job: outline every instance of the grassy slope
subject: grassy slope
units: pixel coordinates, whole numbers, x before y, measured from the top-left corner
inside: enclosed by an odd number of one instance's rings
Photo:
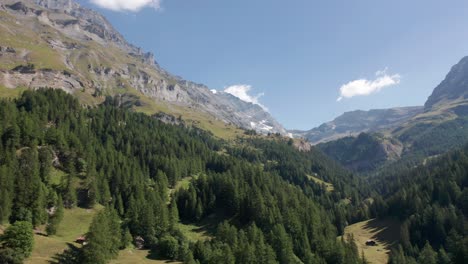
[[[199,241],[203,241],[210,240],[212,237],[207,227],[209,224],[202,225],[198,225],[185,223],[179,223],[178,227],[179,227],[180,230],[189,240],[194,242]],[[216,224],[218,223],[217,221]]]
[[[18,26],[16,19],[11,15],[3,11],[0,11],[0,17],[2,18],[2,22],[0,25],[0,46],[13,47],[18,51],[25,50],[30,51],[25,57],[28,61],[35,64],[39,68],[46,69],[63,70],[66,68],[58,52],[50,48],[44,40],[39,36],[38,32],[40,32],[44,37],[49,38],[55,37],[54,32],[50,30],[50,28],[45,26],[38,29],[38,31],[33,31],[26,27]],[[0,69],[10,69],[15,66],[23,64],[24,61],[2,59],[0,62]]]
[[[315,176],[309,175],[307,175],[308,178],[316,183],[321,185],[325,185],[327,191],[330,192],[334,191],[334,187],[333,184],[326,182],[319,178]]]
[[[98,207],[95,209],[88,209],[76,208],[68,210],[65,210],[63,219],[59,226],[56,235],[48,237],[44,235],[45,231],[41,230],[34,235],[35,243],[32,256],[25,261],[25,263],[37,264],[42,263],[49,263],[55,255],[62,252],[68,248],[67,243],[72,243],[76,246],[79,245],[73,242],[77,239],[76,238],[86,233],[91,223],[94,216],[103,207]]]
[[[25,90],[27,89],[25,88],[19,88],[13,89],[7,88],[3,86],[0,83],[0,98],[15,98],[19,97],[21,93]]]
[[[151,69],[140,61],[112,46],[104,47],[98,43],[88,42],[81,42],[68,38],[51,27],[36,23],[37,27],[35,32],[26,26],[18,25],[15,18],[4,11],[0,11],[0,46],[13,47],[19,52],[27,52],[23,58],[14,57],[8,58],[4,57],[0,58],[0,70],[9,70],[19,65],[30,63],[34,64],[37,69],[51,69],[60,71],[66,70],[76,75],[83,80],[95,82],[105,88],[105,95],[128,93],[138,96],[142,102],[142,106],[135,107],[136,111],[143,112],[150,115],[162,112],[176,116],[182,116],[186,123],[212,132],[217,137],[224,139],[234,139],[243,135],[243,131],[233,126],[217,120],[210,115],[191,108],[183,107],[152,99],[131,87],[126,79],[113,79],[103,82],[95,76],[89,72],[88,65],[112,68],[112,65],[133,65],[130,70],[136,72],[140,69],[145,69],[146,73],[157,79],[166,78],[156,71]],[[69,69],[64,63],[64,57],[57,51],[49,46],[47,40],[58,40],[64,43],[78,43],[82,48],[70,51],[70,61],[75,69]],[[91,96],[91,91],[78,91],[74,93],[84,104],[95,105],[103,100]],[[14,89],[3,88],[0,83],[0,97],[14,97],[21,92]],[[29,21],[23,21],[20,23],[32,23]],[[168,79],[169,84],[175,81]]]
[[[56,235],[50,237],[45,235],[44,227],[40,227],[35,232],[34,238],[35,242],[34,248],[31,257],[24,262],[27,264],[42,264],[49,263],[54,260],[54,256],[61,253],[65,250],[69,248],[68,244],[70,243],[75,246],[80,247],[81,246],[73,241],[80,236],[87,232],[94,216],[97,212],[103,208],[102,206],[97,206],[96,209],[89,209],[77,208],[65,210],[63,219],[59,227]],[[165,260],[156,260],[151,258],[149,250],[137,250],[131,247],[120,252],[118,258],[109,262],[115,264],[148,263],[160,264],[165,263],[181,263],[179,262],[172,262]],[[208,233],[218,222],[208,219],[200,225],[179,223],[179,228],[189,239],[193,241],[210,239],[212,237]],[[51,175],[51,181],[54,183],[59,183],[61,178],[66,174],[59,170],[53,169]],[[178,182],[175,189],[184,188],[188,188],[192,177],[187,177]],[[4,226],[0,226],[0,233],[3,233]]]
[[[356,223],[345,228],[345,237],[349,234],[353,235],[357,245],[359,252],[364,252],[364,254],[369,263],[378,264],[387,264],[391,246],[397,241],[399,240],[400,228],[400,223],[394,220],[387,219],[383,220],[372,219],[365,221]],[[378,244],[375,246],[366,246],[365,242],[368,240],[374,240]]]
[[[129,249],[131,248],[120,251],[119,256],[117,259],[113,260],[110,261],[110,264],[131,264],[135,263],[142,264],[155,264],[172,263],[177,264],[182,262],[177,262],[165,260],[155,260],[150,258],[149,254],[149,250],[143,250]]]
[[[187,190],[189,188],[191,181],[194,178],[191,176],[187,177],[186,177],[177,182],[174,188],[172,188],[168,189],[168,193],[169,197],[170,198],[171,198],[172,194],[178,190],[183,189]],[[170,203],[170,199],[169,199],[169,202],[167,203]],[[197,177],[196,175],[195,177]]]
[[[155,101],[145,96],[141,93],[135,90],[129,91],[129,93],[137,95],[144,105],[138,107],[134,107],[134,110],[138,112],[142,112],[146,114],[151,115],[161,112],[167,113],[177,117],[182,116],[182,118],[187,124],[195,126],[204,130],[212,132],[214,136],[223,139],[232,140],[244,136],[244,131],[232,125],[226,124],[223,122],[214,118],[208,114],[191,109],[159,101]]]

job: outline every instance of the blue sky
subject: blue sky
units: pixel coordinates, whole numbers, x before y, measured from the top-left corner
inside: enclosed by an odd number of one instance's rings
[[[82,0],[78,1],[103,13],[118,30],[132,43],[154,53],[158,63],[169,71],[186,79],[205,84],[214,89],[221,90],[234,85],[247,85],[252,87],[249,93],[252,97],[265,94],[257,99],[287,128],[309,129],[332,119],[346,111],[401,106],[422,105],[435,87],[443,79],[450,68],[468,53],[468,1],[462,0],[445,1],[431,0],[394,0],[390,1],[370,0],[329,0],[325,1],[295,0],[284,1],[274,0],[161,0]],[[340,95],[340,88],[345,90]]]

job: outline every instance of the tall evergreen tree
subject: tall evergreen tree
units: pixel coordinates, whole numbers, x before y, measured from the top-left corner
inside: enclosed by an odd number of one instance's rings
[[[83,263],[90,263],[103,264],[116,257],[120,248],[122,239],[119,220],[115,210],[107,207],[106,209],[98,213],[93,220],[88,233],[86,235],[87,244],[83,248]]]
[[[30,222],[22,221],[18,221],[13,224],[6,229],[3,235],[0,236],[0,255],[0,259],[13,261],[14,262],[21,261],[26,258],[30,256],[32,252],[34,243],[33,228]]]
[[[57,203],[55,207],[55,211],[50,217],[49,215],[49,220],[46,229],[48,235],[55,235],[57,231],[58,227],[61,222],[63,218],[64,212],[64,207],[62,199],[60,195],[58,197]]]

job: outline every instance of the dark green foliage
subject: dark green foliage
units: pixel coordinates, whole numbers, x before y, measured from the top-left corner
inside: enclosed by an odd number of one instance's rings
[[[465,114],[467,107],[462,106],[451,109],[461,115],[454,119],[448,118],[443,115],[438,117],[438,119],[417,122],[414,124],[406,124],[397,128],[391,132],[393,136],[385,138],[378,133],[362,133],[356,137],[346,137],[318,145],[319,148],[330,157],[351,170],[356,171],[362,174],[376,175],[377,174],[394,173],[393,169],[404,167],[411,168],[420,164],[426,159],[439,155],[458,148],[468,143],[468,118]],[[403,148],[401,154],[397,149]],[[459,111],[462,107],[464,111]]]
[[[31,223],[23,221],[18,221],[13,224],[7,228],[2,236],[0,236],[0,260],[6,261],[4,263],[10,263],[9,260],[13,263],[21,263],[23,259],[29,257],[32,251],[34,243],[33,232]]]
[[[74,170],[73,165],[71,165],[68,170],[68,174],[66,178],[63,179],[61,186],[62,190],[62,194],[64,202],[64,206],[69,209],[74,208],[77,204],[77,191],[75,187],[76,183],[76,179],[77,175],[76,175]]]
[[[159,252],[162,257],[167,258],[173,260],[177,258],[179,249],[179,245],[178,241],[174,237],[167,235],[163,237],[159,240],[158,246]]]
[[[359,253],[347,244],[336,240],[337,232],[335,225],[342,229],[345,222],[362,218],[368,210],[361,206],[362,197],[366,197],[368,192],[364,183],[316,150],[300,154],[286,139],[253,139],[231,144],[218,140],[203,131],[190,127],[166,125],[153,118],[117,107],[111,98],[97,108],[84,108],[71,96],[56,90],[26,91],[17,101],[0,100],[0,195],[6,198],[0,200],[0,221],[26,220],[37,226],[49,221],[48,230],[52,235],[60,219],[59,210],[48,217],[46,210],[59,205],[61,196],[65,209],[77,206],[90,208],[99,203],[108,208],[96,216],[87,235],[87,245],[82,248],[80,263],[105,263],[116,256],[119,249],[127,246],[132,237],[142,236],[146,246],[172,259],[203,263],[293,263],[301,261],[305,263],[359,263]],[[232,222],[220,225],[217,236],[211,241],[190,244],[178,229],[179,216],[182,221],[200,221],[213,214]],[[179,180],[189,176],[194,178],[187,191],[183,188],[169,197],[167,188],[174,187]],[[335,185],[335,191],[330,193],[307,177],[316,174]],[[346,207],[338,205],[341,199],[352,197],[353,203]],[[7,250],[4,255],[9,258],[11,251]],[[356,186],[362,186],[362,191],[357,191]]]
[[[468,129],[467,125],[468,121],[468,117],[458,117],[458,118],[438,124],[420,124],[405,131],[399,138],[401,141],[411,144],[411,155],[417,155],[426,157],[440,154],[452,149],[465,145],[468,141]]]
[[[52,160],[53,158],[51,149],[47,147],[43,147],[38,149],[39,167],[39,173],[42,180],[47,183],[50,179],[49,178],[51,170],[52,164]]]
[[[430,242],[426,242],[426,243],[419,255],[418,260],[419,263],[432,264],[437,264],[437,254],[433,249],[429,243]]]
[[[373,204],[372,211],[377,212],[379,216],[384,217],[389,216],[398,217],[403,223],[401,227],[401,248],[392,252],[393,263],[399,263],[397,259],[416,259],[421,263],[445,263],[449,258],[454,263],[465,263],[468,255],[467,231],[465,227],[467,222],[466,197],[468,186],[468,148],[452,152],[412,169],[402,169],[396,168],[394,173],[383,174],[378,178],[373,179],[373,187],[383,195],[384,199],[376,197],[379,202]]]
[[[103,264],[116,257],[122,244],[122,235],[118,216],[113,209],[108,208],[97,214],[92,223],[86,237],[87,244],[83,248],[82,259],[83,263],[88,263]]]
[[[11,212],[14,197],[13,193],[14,189],[14,178],[12,174],[12,170],[8,165],[0,166],[0,223],[4,222],[10,218]]]
[[[39,175],[38,157],[37,156],[36,146],[22,148],[19,158],[17,174],[15,178],[15,193],[13,201],[13,213],[10,217],[12,222],[17,221],[32,221],[33,225],[37,225],[45,223],[47,216],[44,209],[46,206],[46,188]]]
[[[9,248],[0,248],[0,263],[5,264],[22,264],[23,262],[23,256],[20,255],[15,249]]]
[[[276,259],[276,255],[272,247],[267,243],[261,230],[254,225],[251,225],[244,230],[239,230],[235,227],[230,225],[226,222],[219,225],[217,233],[216,240],[209,242],[197,242],[194,247],[194,253],[197,259],[204,263],[224,263],[225,260],[228,263],[277,263]]]
[[[238,231],[234,227],[220,226],[216,240],[198,246],[195,251],[194,257],[208,263],[213,263],[210,258],[215,258],[215,253],[224,243],[228,244],[235,257],[237,263],[254,263],[260,259],[266,263],[273,263],[275,259],[281,263],[294,263],[298,260],[306,261],[309,259],[311,263],[316,260],[334,263],[359,263],[357,251],[346,251],[345,245],[336,240],[336,231],[328,219],[328,215],[298,189],[282,181],[281,177],[267,173],[255,166],[235,162],[231,164],[225,163],[217,163],[223,167],[233,168],[223,173],[209,173],[206,177],[199,177],[188,190],[182,190],[178,192],[177,197],[181,218],[195,220],[200,216],[197,208],[201,208],[201,217],[214,213],[233,217],[244,226],[255,221],[255,225],[250,228],[246,234],[244,230]]]
[[[294,263],[294,256],[293,247],[291,239],[282,225],[277,225],[273,227],[270,237],[271,235],[272,244],[274,249],[277,254],[278,261],[282,264]]]
[[[64,212],[64,208],[61,196],[59,196],[55,207],[55,211],[50,217],[49,215],[49,220],[46,229],[48,235],[52,235],[56,234],[58,226],[62,220]]]
[[[129,227],[126,227],[122,229],[122,239],[120,249],[124,249],[131,245],[133,238],[128,228]]]
[[[229,148],[229,153],[233,156],[241,158],[262,167],[265,171],[279,176],[285,181],[293,184],[299,186],[306,195],[314,200],[331,212],[330,216],[333,222],[338,229],[339,234],[342,234],[345,224],[359,221],[368,217],[368,210],[362,198],[370,196],[371,190],[368,186],[367,182],[360,177],[352,174],[337,163],[332,160],[316,148],[312,148],[309,152],[299,152],[294,147],[289,144],[289,140],[278,140],[250,139],[244,142],[250,147],[236,148]],[[335,191],[329,193],[324,186],[313,181],[309,177],[314,175],[322,179],[327,182],[333,183]],[[340,202],[344,199],[350,200],[352,202],[345,206]]]
[[[387,155],[382,144],[382,139],[378,138],[377,135],[371,135],[366,133],[362,133],[355,137],[347,137],[337,140],[317,145],[322,151],[348,168],[360,172],[364,172],[373,170],[377,168],[387,161]]]
[[[315,149],[302,153],[295,150],[290,141],[276,137],[268,139],[247,139],[231,144],[218,140],[195,128],[166,125],[150,117],[116,107],[112,99],[95,108],[85,109],[71,96],[59,91],[40,90],[35,92],[26,92],[16,101],[0,100],[0,222],[26,223],[22,230],[29,232],[35,226],[48,223],[48,232],[53,235],[61,218],[62,207],[69,208],[76,206],[90,208],[99,203],[107,207],[94,220],[87,236],[88,243],[81,252],[81,263],[105,263],[116,256],[119,249],[126,247],[133,237],[142,236],[145,241],[145,246],[168,258],[195,263],[363,263],[352,237],[346,243],[336,239],[347,224],[373,216],[384,217],[398,217],[403,222],[401,230],[401,245],[393,250],[390,263],[464,263],[468,256],[468,242],[466,231],[468,207],[468,150],[453,152],[418,168],[394,166],[377,178],[364,179],[350,173]],[[191,243],[178,231],[178,221],[198,222],[212,216],[224,220],[211,241]],[[29,252],[2,242],[0,258],[13,263],[22,260]],[[187,189],[181,188],[170,196],[167,190],[188,175],[194,178]],[[335,190],[330,192],[309,177],[317,177],[333,184]],[[371,143],[369,148],[353,154],[367,156]],[[55,214],[47,215],[47,209],[56,208]],[[362,135],[359,140],[372,141]],[[57,176],[53,171],[60,171],[63,176]]]

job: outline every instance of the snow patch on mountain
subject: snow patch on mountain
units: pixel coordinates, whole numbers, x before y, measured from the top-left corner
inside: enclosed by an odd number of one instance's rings
[[[262,120],[259,122],[254,122],[252,121],[250,122],[251,128],[257,131],[263,132],[264,133],[268,133],[273,131],[274,127],[269,125],[268,121],[266,120]]]

